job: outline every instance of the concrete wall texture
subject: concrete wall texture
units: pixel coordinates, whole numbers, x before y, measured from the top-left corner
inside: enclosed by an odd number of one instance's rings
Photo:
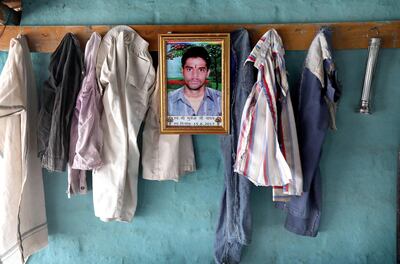
[[[243,263],[394,263],[396,252],[396,180],[397,152],[400,141],[400,91],[398,87],[400,66],[400,50],[386,49],[381,51],[374,84],[375,94],[374,100],[375,110],[374,115],[364,116],[356,113],[360,96],[367,50],[338,51],[334,54],[343,88],[343,94],[337,114],[338,131],[330,132],[325,142],[321,166],[323,182],[323,213],[320,232],[316,238],[303,237],[290,233],[283,228],[285,214],[272,206],[270,189],[253,187],[252,204],[254,220],[253,243],[243,251]],[[220,156],[218,136],[194,136],[198,167],[198,171],[184,177],[179,183],[139,181],[139,201],[137,213],[132,223],[103,223],[94,216],[91,194],[70,199],[66,195],[66,174],[44,173],[44,179],[47,213],[49,228],[49,246],[30,258],[29,263],[100,263],[213,263],[213,249],[214,233],[223,185],[223,165]],[[233,0],[229,1],[189,0],[164,1],[160,0],[123,0],[117,1],[95,0],[82,1],[78,0],[28,0],[24,3],[23,25],[121,24],[186,24],[213,23],[267,23],[396,20],[400,15],[400,0],[334,0],[330,1],[314,0],[273,1],[269,0]],[[306,52],[288,52],[286,57],[291,88],[298,85],[302,66]],[[32,54],[39,90],[48,75],[49,54]],[[1,69],[8,54],[2,53],[0,57]]]

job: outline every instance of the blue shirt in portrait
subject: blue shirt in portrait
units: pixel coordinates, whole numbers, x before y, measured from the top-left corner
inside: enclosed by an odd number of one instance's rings
[[[217,90],[207,87],[206,86],[205,95],[201,103],[197,113],[195,111],[187,100],[184,95],[184,86],[174,91],[168,93],[168,115],[171,116],[222,116],[221,97],[221,92]]]

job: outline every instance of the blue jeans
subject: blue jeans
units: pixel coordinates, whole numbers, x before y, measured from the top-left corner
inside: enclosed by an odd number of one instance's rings
[[[219,219],[216,234],[216,238],[214,246],[216,263],[239,263],[240,261],[242,247],[249,244],[251,240],[252,223],[251,225],[250,197],[251,182],[242,176],[233,172],[233,167],[235,160],[242,113],[245,103],[255,81],[253,64],[249,64],[243,65],[251,51],[250,40],[247,30],[243,29],[239,29],[231,34],[231,63],[230,67],[231,71],[230,89],[231,93],[231,114],[230,135],[221,136],[221,150],[225,167],[225,181]]]

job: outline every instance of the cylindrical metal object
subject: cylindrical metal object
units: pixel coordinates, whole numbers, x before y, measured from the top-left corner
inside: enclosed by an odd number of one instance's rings
[[[365,114],[371,114],[371,86],[374,74],[380,46],[381,40],[380,38],[371,38],[369,42],[368,53],[368,57],[366,65],[366,69],[365,74],[363,88],[361,97],[361,101],[360,108],[359,112]]]

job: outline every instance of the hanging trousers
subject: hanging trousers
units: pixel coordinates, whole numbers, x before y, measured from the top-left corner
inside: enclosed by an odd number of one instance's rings
[[[238,136],[239,136],[242,112],[247,98],[255,81],[253,67],[250,63],[245,65],[245,61],[251,50],[250,41],[248,33],[244,28],[231,33],[231,78],[230,82],[231,96],[231,134],[221,137],[221,147],[225,169],[225,180],[220,212],[216,233],[216,237],[214,246],[216,263],[236,263],[240,262],[241,253],[243,245],[248,245],[251,240],[251,231],[250,192],[252,183],[242,176],[233,172],[233,166],[235,162]]]

